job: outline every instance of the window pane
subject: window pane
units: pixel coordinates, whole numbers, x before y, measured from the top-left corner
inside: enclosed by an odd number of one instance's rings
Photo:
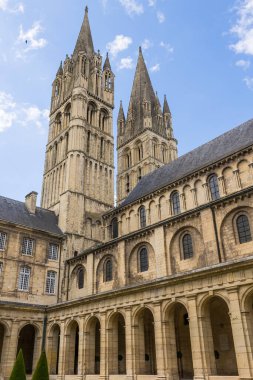
[[[118,223],[117,218],[114,218],[112,221],[112,228],[111,226],[112,230],[112,238],[117,238],[118,236]]]
[[[84,272],[83,268],[79,268],[78,273],[77,271],[77,276],[78,288],[81,289],[84,287]]]
[[[4,250],[5,249],[6,239],[6,235],[7,237],[6,233],[0,232],[0,250]]]
[[[179,194],[178,192],[174,192],[171,197],[172,209],[174,215],[176,215],[180,213],[181,212],[180,205],[180,201]]]
[[[30,268],[26,266],[22,266],[24,267],[21,267],[19,276],[18,289],[22,291],[27,291],[29,289],[30,273]]]
[[[237,218],[237,227],[238,233],[240,244],[248,242],[252,240],[250,228],[248,217],[246,215],[242,215]]]
[[[209,187],[212,201],[220,198],[218,182],[217,176],[216,175],[212,175],[209,179]]]
[[[143,272],[148,271],[149,268],[148,257],[147,249],[145,247],[141,249],[139,254],[140,266],[140,272]]]
[[[55,290],[56,276],[56,272],[52,271],[48,271],[47,273],[46,286],[46,293],[51,294],[55,294]]]
[[[143,205],[140,209],[140,227],[142,228],[146,227],[146,211],[144,206]]]
[[[107,260],[106,262],[105,269],[105,281],[107,282],[112,281],[112,262],[111,260]]]
[[[30,238],[25,238],[23,239],[22,248],[22,254],[27,255],[32,255],[33,251],[34,240]]]
[[[51,260],[58,260],[58,245],[54,244],[49,244],[49,253],[48,258]]]
[[[183,245],[183,255],[184,259],[188,259],[192,257],[193,257],[193,250],[192,239],[190,234],[185,234],[182,241]]]

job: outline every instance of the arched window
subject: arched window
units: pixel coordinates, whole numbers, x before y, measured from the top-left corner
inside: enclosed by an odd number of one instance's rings
[[[111,223],[111,234],[112,238],[117,238],[118,236],[118,222],[117,218],[114,218]]]
[[[128,174],[126,176],[126,193],[129,193],[130,189],[130,178]]]
[[[56,280],[56,272],[52,271],[48,271],[47,273],[46,284],[46,288],[45,290],[47,294],[55,294]]]
[[[147,248],[146,247],[142,247],[139,252],[139,264],[140,272],[143,272],[148,271],[149,267],[148,256]]]
[[[142,228],[146,227],[146,210],[144,206],[141,206],[139,210],[140,226]]]
[[[210,191],[212,201],[213,200],[219,199],[220,197],[218,182],[217,176],[214,174],[210,176],[208,180],[209,189]]]
[[[142,173],[141,168],[138,168],[138,180],[141,180],[142,177]]]
[[[84,287],[84,268],[82,267],[80,267],[77,272],[77,283],[78,289],[83,289]]]
[[[187,233],[187,234],[184,235],[182,239],[183,257],[184,260],[188,259],[193,257],[193,248],[192,239],[191,235]]]
[[[240,244],[248,242],[252,240],[251,232],[250,227],[249,221],[247,216],[245,215],[241,215],[237,218],[236,222],[237,228]]]
[[[105,264],[104,273],[104,280],[105,282],[109,282],[112,281],[113,277],[113,270],[112,261],[113,260],[110,259],[106,260]]]
[[[18,290],[23,291],[28,291],[29,289],[30,275],[31,271],[30,267],[26,266],[22,266],[20,269],[19,275],[18,286]]]
[[[176,191],[171,194],[171,205],[173,214],[176,215],[180,213],[181,211],[180,204],[180,200],[179,193]]]

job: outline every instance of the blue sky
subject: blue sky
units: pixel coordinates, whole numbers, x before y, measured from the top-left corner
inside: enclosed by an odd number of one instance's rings
[[[48,114],[51,92],[51,85],[61,60],[72,53],[79,31],[83,17],[85,5],[89,6],[89,16],[95,49],[100,49],[103,56],[109,49],[112,67],[116,77],[114,124],[116,120],[120,99],[122,99],[125,111],[127,110],[138,52],[138,45],[142,45],[144,55],[154,88],[157,90],[161,101],[166,93],[172,111],[175,137],[179,140],[179,155],[186,152],[243,122],[253,117],[253,0],[91,0],[42,0],[0,0],[0,151],[1,169],[0,194],[12,198],[23,200],[25,195],[32,190],[41,191],[45,148],[47,140]]]

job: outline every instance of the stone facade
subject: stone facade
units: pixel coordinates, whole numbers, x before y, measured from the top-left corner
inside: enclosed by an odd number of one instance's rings
[[[108,56],[101,73],[101,57],[94,51],[86,10],[85,17],[74,53],[59,69],[53,88],[52,107],[43,186],[42,208],[36,207],[36,194],[31,192],[23,203],[0,198],[0,379],[8,380],[19,348],[23,349],[27,373],[31,375],[42,348],[46,350],[49,364],[50,380],[239,380],[253,380],[253,200],[253,121],[246,123],[183,157],[177,159],[176,142],[172,134],[171,116],[166,99],[163,112],[152,110],[155,123],[136,132],[136,124],[132,124],[132,131],[128,136],[129,118],[126,122],[122,106],[119,113],[118,127],[125,126],[124,135],[118,135],[118,156],[119,176],[133,169],[133,191],[127,196],[122,189],[119,205],[113,209],[113,140],[112,131],[113,77]],[[157,100],[146,84],[142,94],[148,102],[157,104]],[[139,152],[143,153],[142,179],[137,178],[135,170],[139,167]],[[137,70],[148,76],[141,51]],[[20,270],[23,266],[30,268],[28,286],[26,272],[21,279]],[[151,155],[153,139],[158,141],[155,158]],[[109,146],[101,153],[101,138],[105,143],[105,135]],[[85,54],[85,71],[90,73],[87,77],[82,74],[82,64]],[[161,148],[164,142],[168,147],[165,157]],[[127,161],[125,148],[131,153],[131,161]],[[136,110],[135,119],[140,121],[142,116]],[[106,119],[100,115],[108,111]]]

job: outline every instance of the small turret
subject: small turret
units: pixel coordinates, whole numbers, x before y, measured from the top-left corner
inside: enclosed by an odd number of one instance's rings
[[[167,136],[169,139],[174,138],[173,134],[172,121],[172,117],[171,113],[167,100],[166,95],[164,95],[164,99],[163,112],[164,125],[166,132]]]
[[[111,104],[115,103],[114,102],[114,75],[112,71],[108,53],[107,53],[103,68],[103,75],[102,73],[103,79],[103,97],[105,101],[110,103]]]
[[[106,57],[103,68],[103,71],[107,70],[111,71],[111,67],[109,57],[108,51]]]
[[[126,124],[125,121],[125,116],[123,107],[122,100],[120,102],[120,106],[117,121],[117,131],[118,143],[119,145],[122,141],[123,137],[125,133]]]
[[[62,62],[61,60],[59,68],[57,72],[56,76],[62,76],[63,74],[63,69]]]

